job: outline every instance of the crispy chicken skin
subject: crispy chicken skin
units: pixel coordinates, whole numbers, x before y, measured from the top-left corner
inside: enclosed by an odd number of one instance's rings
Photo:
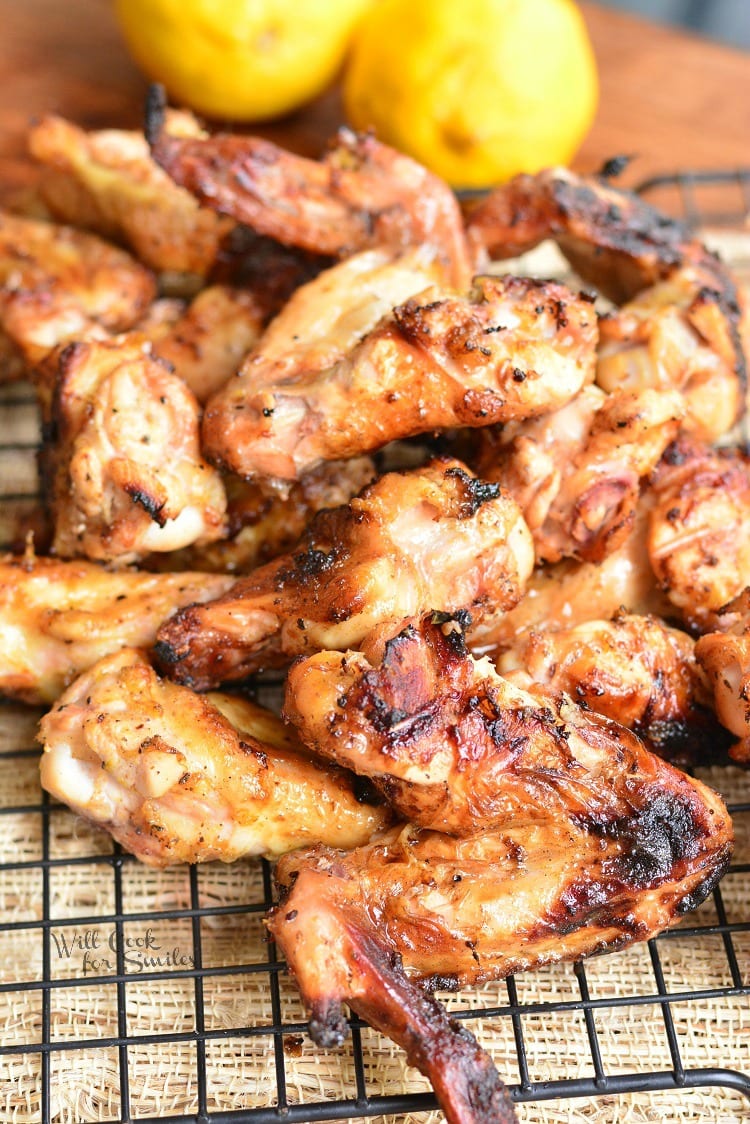
[[[593,376],[598,326],[592,304],[558,283],[511,277],[478,277],[469,296],[456,296],[435,285],[400,303],[346,353],[332,356],[328,362],[313,354],[311,364],[288,343],[280,362],[262,343],[246,363],[240,376],[208,403],[203,430],[207,455],[243,474],[293,479],[323,460],[361,454],[383,446],[391,440],[460,425],[474,427],[537,416],[567,403]],[[322,276],[292,298],[300,302],[317,297]]]
[[[225,863],[250,855],[276,856],[290,849],[322,843],[347,849],[364,843],[388,820],[384,809],[359,801],[351,778],[338,769],[318,765],[302,753],[274,715],[245,700],[222,695],[202,696],[158,677],[141,651],[129,648],[101,660],[74,682],[40,724],[40,739],[45,748],[40,771],[43,787],[83,816],[109,831],[120,844],[151,866],[222,859]]]
[[[0,555],[0,645],[3,655],[0,667],[0,694],[32,703],[52,703],[75,677],[101,658],[126,646],[148,647],[154,641],[158,626],[180,606],[222,595],[233,583],[231,576],[196,573],[150,574],[128,570],[113,572],[88,561],[64,562],[56,559]]]
[[[190,192],[177,186],[150,156],[149,147],[142,133],[110,129],[88,132],[55,115],[48,115],[32,126],[29,136],[30,153],[45,166],[46,173],[41,182],[41,194],[55,217],[128,245],[143,263],[160,272],[206,276],[218,256],[221,241],[234,226],[232,220],[218,216],[213,209],[201,207]],[[169,111],[164,125],[170,135],[199,138],[206,135],[189,113]]]
[[[669,278],[640,293],[634,300],[600,318],[600,342],[596,381],[606,390],[674,387],[684,395],[687,413],[682,427],[702,439],[712,441],[729,432],[745,410],[745,367],[738,366],[737,343],[718,290],[711,285],[715,278],[694,267],[684,267],[671,274]]]
[[[201,291],[194,299],[184,313],[153,345],[154,354],[168,362],[186,383],[200,403],[204,403],[237,373],[245,357],[261,336],[265,319],[265,309],[253,293],[228,286],[212,285]]]
[[[719,721],[738,739],[729,750],[730,756],[739,763],[750,766],[750,588],[746,588],[717,614],[716,623],[719,631],[707,633],[698,639],[695,649],[696,657],[708,678],[713,696],[713,702]]]
[[[636,511],[633,528],[623,543],[600,563],[565,560],[554,565],[537,566],[528,580],[523,598],[516,607],[501,616],[474,623],[469,632],[470,645],[476,651],[511,649],[523,642],[530,632],[570,628],[594,619],[610,619],[623,607],[630,613],[674,617],[674,610],[665,593],[659,589],[649,561],[647,546],[649,517],[653,500],[650,491],[642,492]]]
[[[349,460],[325,462],[293,484],[286,495],[265,488],[261,484],[230,475],[224,479],[227,495],[227,538],[177,551],[151,555],[142,564],[153,570],[202,570],[211,572],[246,573],[294,547],[317,511],[345,504],[376,477],[376,467],[371,457],[360,457]]]
[[[535,682],[554,692],[566,692],[579,703],[630,728],[647,741],[658,754],[678,764],[690,764],[705,758],[717,739],[717,727],[710,709],[712,702],[707,680],[696,660],[694,639],[653,616],[620,612],[611,620],[591,620],[570,628],[528,633],[515,648],[501,653],[497,660],[498,671],[522,687]]]
[[[603,324],[604,355],[599,374],[605,387],[626,385],[675,386],[686,392],[690,422],[698,432],[713,437],[728,431],[745,409],[747,386],[747,362],[742,335],[747,319],[737,282],[726,265],[681,223],[657,211],[637,195],[617,189],[600,178],[586,178],[561,168],[551,168],[532,176],[522,174],[490,194],[468,214],[467,234],[477,257],[510,258],[549,237],[554,238],[578,275],[619,305],[652,286],[657,287]]]
[[[477,468],[483,478],[501,483],[518,501],[534,537],[538,562],[558,562],[565,556],[598,563],[625,541],[633,526],[642,480],[655,468],[668,444],[677,436],[685,406],[678,392],[651,390],[605,394],[595,386],[586,386],[563,408],[528,421],[510,423],[481,440]]]
[[[296,980],[309,1014],[312,1039],[332,1046],[347,1033],[341,1007],[344,1001],[369,1022],[404,1046],[411,1061],[430,1077],[448,1120],[498,1120],[465,1108],[473,1084],[471,1063],[456,1047],[444,1022],[425,1018],[424,995],[409,977],[419,977],[440,988],[458,988],[551,961],[570,959],[651,937],[708,896],[728,864],[732,843],[731,821],[718,795],[661,762],[656,776],[630,788],[628,813],[607,824],[564,808],[537,820],[522,813],[498,831],[459,839],[415,826],[397,827],[368,845],[348,853],[323,847],[283,857],[276,868],[283,899],[270,917],[269,927]],[[618,773],[619,739],[603,728],[602,737],[611,739],[608,767]]]
[[[139,320],[155,295],[155,283],[152,274],[123,251],[109,245],[93,235],[71,228],[0,212],[0,372],[6,377],[21,377],[59,343],[72,339],[100,336],[129,328]]]
[[[651,565],[670,602],[689,628],[703,632],[714,628],[718,612],[750,583],[750,463],[747,456],[732,448],[718,450],[683,438],[668,448],[654,476],[653,487],[655,502],[650,515],[648,550]]]
[[[410,158],[377,141],[373,135],[357,135],[346,129],[341,129],[331,150],[319,161],[302,158],[258,137],[220,134],[204,139],[177,137],[164,129],[159,108],[152,102],[147,129],[154,159],[178,184],[188,189],[201,203],[287,245],[341,258],[371,247],[386,247],[399,254],[411,247],[429,244],[440,254],[450,284],[462,289],[470,282],[471,266],[462,217],[456,197],[444,182]]]
[[[322,652],[296,663],[289,672],[283,711],[310,750],[372,779],[402,817],[420,826],[460,835],[499,829],[516,820],[569,815],[594,819],[603,833],[632,812],[630,790],[674,783],[670,767],[650,753],[632,732],[578,706],[569,698],[525,678],[525,687],[500,676],[489,659],[474,659],[465,648],[462,621],[440,613],[405,622],[398,632],[386,625],[369,636],[360,652]]]
[[[199,450],[199,407],[187,385],[162,361],[156,360],[141,342],[118,339],[68,345],[58,355],[58,376],[52,410],[52,436],[45,453],[45,467],[52,481],[52,502],[55,524],[53,551],[61,557],[85,556],[95,560],[134,561],[148,552],[176,550],[193,542],[209,542],[223,535],[227,495],[218,472],[204,461]]]
[[[294,657],[324,649],[343,649],[357,645],[376,624],[423,612],[436,602],[451,611],[469,609],[478,615],[501,612],[518,602],[534,560],[531,538],[516,503],[496,485],[483,483],[456,460],[439,457],[420,469],[384,474],[343,507],[318,513],[295,549],[238,581],[227,594],[208,604],[185,609],[159,631],[156,652],[161,665],[173,678],[201,690],[267,667],[288,664]]]

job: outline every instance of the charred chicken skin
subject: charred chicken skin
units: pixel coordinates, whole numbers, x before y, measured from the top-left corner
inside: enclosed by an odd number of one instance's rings
[[[479,277],[468,297],[455,296],[440,287],[429,287],[396,306],[346,353],[315,350],[307,358],[284,336],[281,356],[262,339],[239,376],[208,403],[203,433],[208,456],[239,473],[292,480],[321,461],[356,455],[378,448],[395,439],[458,425],[475,427],[537,416],[564,405],[593,377],[597,334],[596,317],[590,302],[557,283],[510,277]],[[322,274],[289,302],[328,301]]]
[[[54,552],[62,557],[84,556],[96,560],[131,562],[152,551],[171,551],[195,542],[209,542],[223,535],[227,497],[219,473],[204,461],[199,448],[199,408],[194,396],[182,380],[137,341],[113,340],[71,344],[58,354],[58,375],[52,407],[51,436],[45,451],[45,466],[52,482],[52,504],[55,523]]]
[[[417,825],[460,835],[500,829],[513,820],[559,815],[595,819],[601,831],[632,814],[630,787],[646,791],[676,784],[679,774],[649,752],[632,732],[578,706],[569,698],[530,681],[525,689],[499,675],[489,659],[476,660],[466,650],[461,622],[441,613],[408,622],[395,634],[384,627],[369,636],[362,652],[322,652],[296,663],[289,672],[284,709],[305,744],[317,753],[372,779],[401,815]]]
[[[161,664],[172,677],[199,690],[245,676],[263,667],[287,665],[294,657],[323,649],[341,649],[358,644],[375,625],[425,611],[435,601],[451,610],[470,609],[478,615],[501,612],[519,601],[534,558],[530,534],[516,503],[495,484],[484,484],[457,461],[440,457],[422,468],[385,474],[343,507],[318,513],[296,549],[239,580],[226,595],[207,605],[187,608],[160,629],[156,651]]]
[[[717,725],[711,710],[712,701],[709,686],[696,657],[694,640],[686,633],[668,626],[657,617],[620,612],[611,620],[591,620],[573,627],[527,633],[515,648],[500,653],[496,663],[500,674],[533,691],[535,682],[554,692],[564,692],[581,704],[632,729],[661,755],[677,764],[693,764],[706,758],[717,738]]]
[[[363,844],[388,820],[385,810],[360,801],[351,778],[340,770],[313,763],[300,749],[273,714],[245,700],[222,695],[199,696],[156,675],[142,652],[127,648],[98,662],[74,682],[40,724],[40,739],[44,746],[41,773],[43,787],[78,813],[109,831],[117,841],[149,865],[162,866],[180,862],[231,861],[250,855],[276,856],[290,849],[320,843],[347,848]]]
[[[188,572],[168,574],[150,574],[125,569],[114,572],[88,561],[60,561],[52,558],[0,556],[0,694],[30,703],[52,703],[75,677],[102,658],[126,646],[147,647],[154,642],[159,625],[179,607],[221,595],[234,583],[229,575]]]
[[[750,765],[750,587],[746,589],[717,614],[716,621],[719,631],[707,633],[697,640],[695,654],[709,681],[716,713],[722,725],[738,739],[729,750],[729,755],[741,764]]]
[[[538,562],[558,562],[565,556],[597,563],[623,543],[632,529],[642,480],[655,468],[668,444],[677,436],[684,410],[681,394],[665,391],[616,392],[608,396],[594,386],[586,386],[563,408],[529,421],[511,423],[481,440],[477,467],[483,478],[500,482],[518,501],[533,535]]]

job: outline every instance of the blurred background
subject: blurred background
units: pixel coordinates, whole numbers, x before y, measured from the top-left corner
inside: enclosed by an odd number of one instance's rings
[[[750,48],[750,0],[598,0],[600,6],[629,11],[660,22],[677,24],[713,39],[741,48]]]

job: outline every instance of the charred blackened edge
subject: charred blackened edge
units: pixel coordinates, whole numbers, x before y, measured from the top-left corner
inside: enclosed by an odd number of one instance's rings
[[[445,476],[456,478],[461,487],[462,497],[460,502],[459,519],[472,518],[483,505],[499,497],[502,490],[500,484],[484,481],[470,474],[463,468],[459,466],[454,466],[446,470]]]
[[[733,849],[732,843],[726,843],[719,854],[715,867],[698,885],[677,904],[676,912],[679,916],[695,909],[703,903],[715,889],[728,870],[731,860]]]
[[[334,999],[328,999],[313,1006],[308,1024],[308,1030],[310,1037],[315,1044],[323,1048],[337,1048],[343,1045],[349,1034],[349,1025],[343,1013],[341,1002]]]
[[[164,527],[169,519],[164,513],[165,501],[160,502],[137,484],[128,482],[123,485],[123,489],[135,504],[141,507],[159,527]]]

